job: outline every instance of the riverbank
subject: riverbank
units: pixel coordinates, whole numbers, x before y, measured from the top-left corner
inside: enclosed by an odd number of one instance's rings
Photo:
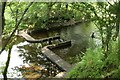
[[[48,31],[59,29],[66,27],[73,26],[83,22],[87,22],[86,21],[80,20],[77,21],[73,20],[69,20],[71,21],[58,22],[51,23],[47,24],[47,27],[46,28],[36,29],[30,30],[27,32],[31,34],[36,33]]]

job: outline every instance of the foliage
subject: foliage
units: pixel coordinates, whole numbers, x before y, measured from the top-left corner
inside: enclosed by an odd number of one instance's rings
[[[107,54],[109,54],[110,48],[111,46],[110,41],[112,41],[116,40],[116,39],[118,36],[119,28],[118,30],[119,24],[118,26],[119,22],[118,19],[119,15],[117,14],[119,14],[118,9],[118,7],[113,7],[116,5],[118,6],[119,2],[118,3],[111,5],[107,3],[97,3],[96,7],[95,7],[92,9],[95,15],[94,19],[95,17],[95,25],[96,23],[98,30],[99,28],[99,32],[101,36],[100,35],[102,43],[103,52],[107,58]],[[113,10],[117,10],[116,11],[114,11],[118,13],[114,13],[111,11],[111,7],[115,9]]]
[[[99,30],[100,35],[102,43],[102,47],[100,49],[99,47],[94,49],[94,51],[92,48],[88,49],[82,59],[76,67],[68,73],[68,77],[71,78],[119,78],[119,65],[120,67],[119,60],[119,54],[118,49],[119,51],[119,45],[118,47],[119,40],[117,39],[119,30],[119,21],[118,8],[119,2],[112,5],[109,4],[111,3],[105,3],[87,4],[85,3],[86,6],[90,5],[90,9],[94,14],[96,16],[91,16],[92,20],[94,20],[96,25]],[[113,7],[115,11],[113,13],[112,11]]]
[[[0,63],[2,66],[0,66],[0,74],[4,72],[3,71],[5,67],[5,63],[1,62]]]
[[[103,62],[104,56],[104,54],[102,54],[101,49],[102,48],[96,48],[95,50],[88,48],[90,49],[87,49],[86,53],[82,58],[82,59],[75,68],[68,73],[68,77],[73,78],[96,78],[101,77],[99,76],[103,73],[101,71],[105,63]]]
[[[112,43],[111,50],[112,52],[107,56],[109,57],[105,58],[103,53],[102,52],[102,48],[98,47],[93,50],[94,49],[88,48],[87,50],[84,56],[83,56],[81,61],[67,74],[68,79],[69,78],[120,78],[118,77],[119,75],[119,66],[120,66],[118,62],[118,55],[116,50],[117,46],[117,43],[115,42],[110,42]]]
[[[89,19],[90,17],[90,12],[91,14],[90,10],[85,10],[88,8],[86,7],[85,7],[83,3],[61,3],[63,2],[59,3],[54,3],[50,2],[52,3],[34,3],[34,4],[30,9],[28,13],[24,19],[23,22],[23,24],[27,24],[29,29],[30,24],[31,26],[32,24],[32,28],[36,29],[47,28],[49,24],[57,22],[61,22],[68,21],[72,19],[76,20]],[[80,12],[83,11],[83,13]],[[87,17],[84,17],[85,16]]]
[[[92,48],[88,48],[85,55],[81,58],[81,56],[77,56],[77,58],[76,60],[80,59],[81,60],[77,66],[72,70],[68,73],[68,77],[73,78],[101,78],[112,77],[119,78],[120,72],[119,58],[120,54],[120,46],[118,46],[120,40],[118,40],[118,38],[120,39],[118,35],[119,34],[120,22],[120,11],[119,13],[120,7],[120,1],[118,1],[113,4],[109,3],[100,2],[94,3],[83,3],[85,2],[77,3],[79,2],[73,3],[58,3],[54,2],[44,3],[45,2],[39,3],[34,3],[34,4],[30,9],[28,13],[27,13],[22,21],[21,25],[20,25],[19,29],[28,29],[32,28],[33,29],[37,29],[48,28],[48,25],[52,23],[62,23],[71,20],[79,21],[80,20],[86,21],[91,20],[96,24],[99,31],[102,43],[102,46],[94,49]],[[15,27],[14,26],[21,17],[23,11],[26,6],[27,3],[21,3],[18,2],[14,3],[7,3],[7,5],[5,11],[5,18],[4,37],[10,35],[11,31],[13,31]],[[15,42],[15,39],[11,41],[11,42]],[[13,36],[12,39],[14,38]]]
[[[56,2],[58,3],[54,2],[48,2],[50,3],[41,2],[39,3],[34,3],[30,8],[28,12],[25,16],[19,28],[20,30],[23,29],[38,29],[47,28],[49,24],[57,22],[61,23],[65,21],[68,21],[72,19],[76,21],[83,20],[83,21],[85,20],[89,20],[90,18],[90,14],[92,13],[89,7],[89,10],[88,7],[84,4],[86,3],[77,3],[79,2],[74,3]],[[27,3],[23,2],[22,3],[20,2],[7,2],[6,8],[5,11],[5,25],[4,34],[5,36],[10,34],[11,30],[15,29],[14,28],[14,26],[16,22],[16,17],[18,21],[19,20],[25,7],[26,7]]]

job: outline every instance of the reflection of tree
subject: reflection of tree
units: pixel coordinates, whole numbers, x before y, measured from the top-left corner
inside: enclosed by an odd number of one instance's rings
[[[69,37],[68,38],[68,34],[67,37],[63,37],[67,40],[69,38],[71,40],[72,44],[69,48],[67,45],[67,48],[59,49],[58,48],[53,50],[53,52],[60,56],[61,58],[70,63],[71,63],[71,64],[76,62],[78,60],[75,60],[76,57],[74,56],[78,55],[83,56],[83,54],[82,53],[86,51],[86,49],[88,46],[88,40],[86,39],[89,39],[85,36],[79,34],[71,33]]]
[[[36,71],[41,74],[43,75],[42,76],[42,77],[46,77],[50,76],[50,77],[54,76],[60,72],[61,70],[54,64],[41,53],[41,49],[40,44],[36,43],[35,44],[31,44],[22,46],[18,46],[19,50],[21,53],[19,56],[22,57],[23,61],[24,61],[24,63],[30,64],[34,64],[36,66],[40,66],[44,68],[44,71],[43,69],[42,73],[40,72],[42,71]]]
[[[35,44],[28,44],[30,45],[19,46],[19,51],[22,53],[18,56],[22,57],[25,63],[31,63],[32,62],[39,61],[39,59],[42,59],[41,55],[42,57],[40,49],[38,51],[36,46],[35,48]],[[39,58],[40,55],[41,58]],[[29,61],[30,61],[31,62],[29,62]]]

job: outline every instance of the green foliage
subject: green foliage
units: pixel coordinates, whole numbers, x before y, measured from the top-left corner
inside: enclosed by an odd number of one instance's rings
[[[102,71],[101,71],[104,66],[105,63],[103,61],[104,57],[104,53],[103,55],[102,52],[101,48],[96,48],[95,50],[88,48],[90,49],[87,49],[86,53],[82,58],[82,59],[75,68],[68,73],[68,77],[71,78],[99,78],[102,73]]]
[[[70,3],[60,2],[62,3],[56,2],[58,3],[52,2],[48,3],[43,2],[39,3],[34,3],[30,8],[26,15],[25,15],[19,28],[20,30],[22,29],[26,29],[26,28],[30,29],[31,28],[37,29],[46,28],[50,26],[46,26],[52,23],[59,22],[61,23],[65,21],[69,21],[71,19],[78,20],[82,20],[89,19],[90,17],[91,12],[86,5],[87,4],[81,3]],[[5,25],[6,23],[5,27],[4,32],[5,35],[9,35],[12,29],[13,30],[14,28],[15,23],[16,25],[16,17],[19,20],[25,7],[26,7],[27,3],[21,2],[23,3],[19,2],[7,2],[6,8],[5,11]]]
[[[82,58],[78,55],[76,58],[76,62],[77,61],[81,60],[75,68],[68,73],[68,77],[71,78],[99,78],[112,77],[119,78],[120,74],[120,68],[118,55],[120,55],[120,54],[118,54],[119,49],[120,49],[118,45],[118,41],[117,39],[119,31],[120,15],[119,8],[120,2],[111,5],[108,3],[102,3],[104,2],[96,3],[82,3],[84,2],[78,3],[54,3],[50,2],[52,3],[33,3],[35,4],[31,7],[29,11],[25,16],[21,24],[19,29],[22,29],[31,28],[30,26],[35,29],[47,28],[48,27],[47,24],[50,24],[56,22],[63,22],[67,20],[68,22],[70,19],[79,20],[94,20],[95,24],[96,24],[99,31],[102,43],[102,48],[99,47],[94,49],[89,47]],[[19,20],[25,7],[27,3],[20,3],[16,2],[18,3],[8,3],[5,12],[5,23],[4,34],[5,36],[10,34],[10,33],[14,28],[15,23],[16,25],[16,16],[18,20]],[[17,12],[18,10],[18,14]]]
[[[88,8],[82,5],[85,5],[81,3],[34,3],[34,4],[30,9],[28,13],[24,19],[23,22],[25,24],[32,25],[33,27],[33,28],[37,29],[46,28],[48,23],[49,24],[50,24],[54,22],[63,22],[67,20],[68,22],[70,19],[81,20],[83,19],[81,18],[88,19],[90,18],[90,12],[91,14],[90,10],[86,9]],[[83,11],[83,13],[80,12]],[[81,8],[78,8],[79,7]],[[86,11],[88,12],[85,12]],[[84,17],[85,16],[87,17]]]
[[[25,8],[27,5],[26,4],[28,3],[23,3],[15,2],[17,3],[11,2],[7,2],[7,4],[5,8],[5,14],[4,12],[5,17],[5,21],[4,34],[3,32],[4,36],[4,37],[9,35],[11,32],[12,31],[14,31],[12,30],[16,27],[13,27],[17,24],[16,23],[21,17]],[[28,26],[27,25],[22,23],[23,24],[21,24],[19,29],[24,29]]]
[[[118,27],[119,21],[118,22],[119,15],[117,14],[119,14],[118,9],[118,5],[119,1],[118,3],[116,2],[115,4],[111,5],[110,4],[101,2],[102,3],[97,3],[97,4],[93,9],[93,11],[95,15],[94,19],[95,17],[95,24],[98,25],[99,32],[100,32],[102,44],[103,49],[103,53],[104,51],[106,58],[107,56],[108,55],[110,51],[109,51],[111,47],[111,45],[110,41],[113,40],[113,41],[116,40],[117,36],[118,38],[118,34],[119,28],[118,30],[119,25]],[[114,13],[113,13],[112,8],[115,8],[113,9],[117,11],[113,11],[118,13]]]
[[[120,64],[118,68],[116,71],[112,76],[114,78],[120,78]]]
[[[5,63],[1,62],[0,61],[0,65],[3,65],[1,66],[0,67],[0,74],[2,74],[5,68]]]
[[[106,69],[108,72],[112,70],[113,69],[117,69],[118,68],[120,64],[119,64],[118,51],[117,53],[118,49],[117,51],[118,47],[118,42],[116,41],[112,41],[110,42],[111,46],[110,45],[111,49],[112,50],[108,50],[110,51],[106,59],[105,58],[106,68],[108,69]]]
[[[111,51],[108,55],[106,59],[104,56],[104,52],[103,54],[102,50],[103,52],[102,48],[97,47],[97,48],[94,49],[88,48],[84,56],[83,56],[81,61],[68,73],[67,77],[70,78],[107,78],[105,77],[110,78],[119,78],[119,74],[118,74],[120,70],[119,67],[120,66],[117,52],[117,43],[118,45],[117,41],[112,41],[111,44]]]

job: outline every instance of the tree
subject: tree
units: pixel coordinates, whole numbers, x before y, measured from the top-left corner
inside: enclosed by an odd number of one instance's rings
[[[24,16],[28,10],[29,8],[33,3],[32,1],[30,4],[29,2],[29,5],[25,8],[23,14],[22,12],[21,18],[17,21],[16,22],[14,30],[12,32],[8,38],[7,42],[5,44],[2,48],[0,52],[1,55],[2,51],[4,51],[4,50],[8,44],[11,39],[18,28],[20,24],[24,17]],[[17,19],[19,17],[16,17],[16,21]]]
[[[120,11],[119,13],[120,7],[120,1],[116,1],[118,2],[114,2],[113,4],[109,2],[105,3],[106,2],[89,3],[84,3],[86,7],[90,8],[90,9],[94,15],[93,17],[91,16],[92,19],[95,23],[99,31],[102,44],[103,45],[101,45],[94,49],[90,48],[88,48],[85,54],[82,58],[82,59],[75,68],[68,73],[68,76],[71,78],[104,78],[119,78],[120,70],[120,51]]]
[[[6,2],[1,2],[0,5],[0,25],[1,23],[0,28],[1,32],[0,30],[0,36],[1,36],[3,31],[5,22],[4,15],[5,8],[6,4]]]
[[[3,33],[5,22],[4,14],[5,10],[6,2],[2,2],[2,31]]]
[[[11,53],[12,46],[15,41],[14,40],[16,39],[12,39],[14,35],[14,34],[19,27],[19,26],[22,21],[24,17],[24,16],[28,10],[29,8],[33,3],[34,2],[30,2],[29,4],[24,10],[19,20],[17,14],[18,16],[18,10],[17,8],[16,13],[15,17],[16,15],[15,20],[15,24],[14,29],[10,35],[9,35],[8,39],[3,47],[0,52],[0,54],[3,52],[7,45],[9,48],[8,59],[7,60],[5,68],[3,73],[4,79],[5,80],[7,80],[7,76],[6,73],[7,75],[7,70],[9,66],[10,57]],[[5,11],[4,13],[5,9],[6,2],[2,4],[3,8],[2,6],[2,18],[3,16],[2,20],[3,18],[3,23],[2,27],[4,28],[4,21],[5,23],[4,16]],[[12,41],[11,42],[11,43],[8,42]],[[8,44],[9,44],[9,45],[8,46]]]

